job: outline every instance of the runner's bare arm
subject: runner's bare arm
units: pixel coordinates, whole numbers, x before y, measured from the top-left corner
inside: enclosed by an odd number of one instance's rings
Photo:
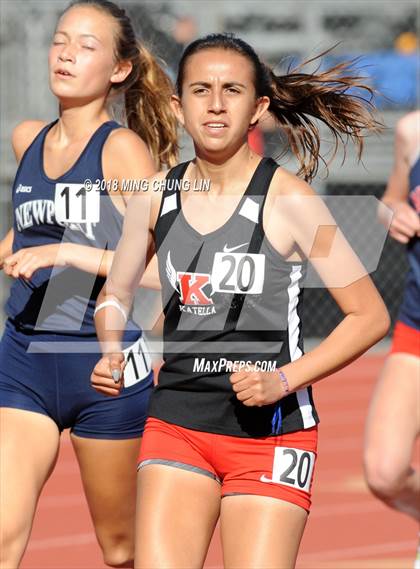
[[[283,176],[278,187],[278,195],[281,199],[276,201],[267,230],[268,238],[275,242],[275,232],[280,223],[285,223],[291,236],[305,256],[310,261],[344,314],[344,319],[319,346],[299,359],[283,367],[291,386],[295,390],[309,385],[341,368],[359,356],[387,333],[390,323],[388,312],[370,277],[344,237],[324,203],[306,183],[288,173],[286,182]],[[288,188],[287,195],[279,190],[284,187]]]
[[[419,216],[407,201],[409,190],[409,174],[411,162],[413,158],[420,148],[419,134],[418,131],[420,119],[420,113],[414,112],[405,116],[397,123],[394,146],[394,163],[382,201],[385,204],[392,210],[393,216],[390,228],[390,235],[396,240],[402,243],[407,243],[415,234],[420,235],[420,223]],[[382,220],[386,225],[388,220],[386,218]],[[381,221],[383,216],[380,209],[380,215]]]
[[[5,259],[12,254],[12,247],[14,235],[13,229],[10,229],[4,238],[0,242],[0,269],[3,269]]]
[[[144,273],[145,269],[147,254],[152,241],[152,233],[160,203],[161,195],[156,192],[146,192],[133,195],[129,200],[125,216],[122,235],[116,250],[111,268],[104,286],[97,299],[97,307],[109,300],[117,303],[126,314],[130,311],[136,289]],[[108,306],[96,313],[95,324],[103,353],[121,352],[121,340],[125,322],[121,312],[113,306]],[[150,183],[163,178],[166,174],[163,172],[149,179]]]
[[[23,155],[36,136],[45,125],[46,123],[42,121],[37,121],[29,120],[18,124],[13,130],[12,135],[12,146],[17,163],[19,164]],[[12,227],[0,243],[0,268],[3,268],[5,259],[12,254],[12,247],[14,235]]]

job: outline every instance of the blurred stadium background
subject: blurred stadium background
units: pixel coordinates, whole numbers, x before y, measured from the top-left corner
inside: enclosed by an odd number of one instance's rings
[[[415,1],[403,0],[397,2],[380,0],[356,1],[288,0],[204,1],[179,0],[147,2],[139,0],[121,2],[133,18],[139,35],[166,63],[170,74],[174,77],[176,66],[184,45],[196,37],[215,31],[234,32],[250,43],[267,62],[280,67],[315,55],[337,44],[325,61],[325,66],[339,59],[361,57],[358,64],[382,95],[374,98],[386,127],[382,135],[368,138],[362,164],[358,165],[353,148],[349,147],[345,165],[337,158],[331,166],[328,178],[321,174],[313,184],[319,193],[333,196],[382,195],[392,163],[393,129],[397,120],[419,102],[417,88],[419,71],[416,32],[418,9]],[[11,131],[16,124],[25,119],[53,120],[57,114],[57,105],[48,88],[47,51],[58,16],[68,2],[61,0],[1,0],[0,115],[1,168],[0,173],[0,235],[4,236],[11,223],[11,188],[16,167],[10,143]],[[379,265],[373,276],[395,320],[406,267],[403,247],[387,240]],[[337,321],[339,312],[325,290],[312,288],[307,290],[306,337],[324,337]],[[278,156],[282,150],[280,133],[266,128],[261,134],[266,154]],[[363,225],[363,201],[353,213],[353,223]],[[1,301],[2,306],[8,293],[8,281],[1,275]],[[188,140],[184,139],[182,159],[191,157],[192,147]],[[286,155],[282,162],[293,171],[294,164]]]
[[[358,252],[368,250],[377,240],[368,222],[375,213],[370,196],[381,197],[392,165],[394,127],[400,117],[417,106],[419,72],[416,27],[420,13],[415,0],[293,0],[191,0],[151,1],[135,0],[120,2],[132,16],[139,35],[166,63],[173,78],[184,45],[196,37],[215,31],[233,32],[249,42],[267,62],[280,67],[316,55],[337,44],[324,65],[342,58],[361,58],[358,64],[381,94],[375,100],[386,128],[382,134],[368,138],[362,164],[358,165],[353,148],[348,147],[348,158],[343,166],[339,158],[330,166],[328,179],[321,171],[313,185],[320,194],[331,196],[332,203],[339,196],[363,197],[349,208],[335,212],[351,231],[353,244]],[[371,391],[384,358],[374,354],[361,359],[317,387],[317,404],[322,417],[319,464],[314,491],[314,504],[298,562],[299,569],[391,569],[412,567],[418,527],[409,519],[386,508],[370,495],[363,481],[361,458],[364,422]],[[16,167],[10,141],[13,126],[26,119],[54,120],[58,105],[48,90],[47,51],[58,16],[67,4],[66,0],[0,0],[0,237],[4,236],[11,224],[11,189]],[[65,432],[58,465],[41,498],[29,547],[22,566],[28,569],[103,567],[84,497],[69,439]],[[406,269],[404,247],[387,239],[378,267],[372,274],[395,320]],[[324,289],[310,288],[305,291],[307,313],[305,335],[318,340],[328,333],[340,316],[334,302]],[[281,135],[266,124],[260,133],[266,154],[276,157],[282,152]],[[210,569],[223,566],[217,535],[211,547],[206,566]],[[8,293],[9,283],[0,270],[0,304],[2,308]],[[182,160],[192,157],[191,142],[183,138]],[[280,162],[293,171],[295,164],[287,153]],[[5,315],[0,307],[0,330]],[[144,310],[139,315],[144,323]]]

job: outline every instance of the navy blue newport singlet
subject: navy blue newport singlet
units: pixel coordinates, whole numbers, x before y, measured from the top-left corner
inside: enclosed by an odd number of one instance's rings
[[[0,345],[0,406],[25,410],[46,415],[54,421],[60,431],[69,427],[76,436],[103,439],[128,439],[140,436],[143,431],[153,380],[150,360],[140,328],[130,321],[124,334],[126,366],[124,376],[125,389],[117,399],[96,392],[90,385],[90,375],[100,356],[93,319],[96,298],[104,283],[104,278],[66,266],[37,270],[29,281],[22,278],[14,281],[6,308],[8,318]],[[110,132],[121,126],[110,120],[101,125],[93,135],[73,167],[56,180],[50,179],[43,169],[43,150],[46,134],[55,122],[43,128],[23,156],[13,185],[14,235],[13,251],[39,246],[69,242],[96,248],[114,250],[120,237],[123,220],[102,183],[103,177],[101,159],[103,146]],[[89,189],[86,178],[98,183],[99,189]]]
[[[182,164],[169,171],[158,218],[154,231],[165,314],[164,335],[164,363],[160,371],[158,384],[152,396],[150,416],[191,429],[242,437],[262,437],[313,427],[318,421],[310,387],[291,394],[280,401],[282,424],[274,421],[278,414],[277,404],[260,407],[247,407],[238,401],[229,380],[229,362],[254,363],[263,371],[271,371],[301,356],[303,352],[301,308],[306,263],[286,262],[265,237],[263,226],[263,209],[268,190],[277,165],[272,159],[264,158],[259,164],[235,211],[225,224],[211,233],[202,236],[186,220],[182,212],[180,183],[189,163]]]
[[[399,320],[415,329],[420,330],[420,237],[414,236],[407,245],[407,253],[409,264],[409,269],[406,279],[403,300],[400,309],[399,316]],[[420,216],[420,156],[410,170],[409,181],[409,192],[408,199],[409,203]]]
[[[103,123],[92,136],[76,163],[64,174],[57,179],[50,179],[44,171],[43,151],[46,134],[57,121],[44,127],[26,151],[19,166],[13,187],[14,231],[13,252],[29,247],[69,242],[104,249],[114,250],[121,234],[123,217],[115,207],[103,183],[89,190],[84,183],[87,178],[94,183],[103,180],[101,159],[103,146],[111,131],[121,127],[118,123],[111,121]],[[23,330],[42,330],[65,334],[88,335],[95,334],[93,315],[96,299],[106,279],[69,267],[57,267],[37,270],[29,281],[22,278],[14,281],[6,308],[6,313],[13,322]]]

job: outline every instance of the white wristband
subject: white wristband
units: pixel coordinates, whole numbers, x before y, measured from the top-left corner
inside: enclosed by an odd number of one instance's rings
[[[108,306],[112,306],[118,309],[123,316],[124,317],[124,321],[127,322],[128,318],[128,317],[125,311],[122,307],[117,301],[113,300],[108,300],[103,302],[97,306],[96,307],[94,311],[94,316],[95,316],[97,312],[104,308]]]

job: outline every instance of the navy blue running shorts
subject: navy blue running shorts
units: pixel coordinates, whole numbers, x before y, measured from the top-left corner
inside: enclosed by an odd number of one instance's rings
[[[54,420],[60,431],[69,427],[76,436],[103,439],[131,439],[142,435],[146,419],[150,395],[153,388],[153,375],[150,358],[139,330],[125,331],[124,342],[127,363],[124,374],[126,385],[118,397],[106,396],[95,391],[90,385],[90,375],[101,356],[96,336],[59,335],[48,332],[25,332],[8,319],[0,345],[0,407],[16,408],[44,414]]]

